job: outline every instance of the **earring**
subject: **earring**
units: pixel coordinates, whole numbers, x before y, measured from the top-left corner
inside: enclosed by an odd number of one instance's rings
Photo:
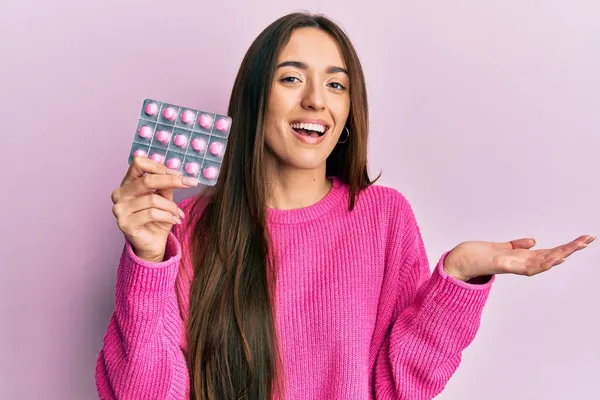
[[[338,144],[342,144],[347,142],[349,138],[349,131],[347,127],[344,127],[344,131],[343,129],[342,133],[345,132],[346,132],[346,137],[343,141],[339,141],[338,139]]]

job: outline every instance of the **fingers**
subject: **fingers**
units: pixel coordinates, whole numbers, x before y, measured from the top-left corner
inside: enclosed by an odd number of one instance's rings
[[[113,213],[117,219],[124,220],[133,214],[148,209],[156,209],[170,213],[173,217],[184,218],[184,214],[182,210],[178,208],[177,204],[171,200],[157,194],[152,194],[144,196],[138,197],[126,202],[117,203],[113,207]]]
[[[556,247],[550,251],[550,256],[553,257],[566,258],[571,255],[577,251],[584,249],[590,243],[596,238],[588,235],[583,235],[572,241],[568,243]]]
[[[145,173],[156,174],[167,174],[176,175],[180,172],[168,168],[164,165],[150,159],[146,157],[135,157],[133,161],[129,167],[125,176],[122,183],[122,186],[138,178],[142,177]]]
[[[152,192],[156,190],[165,189],[188,188],[193,187],[198,185],[198,180],[194,178],[186,177],[180,175],[152,174],[146,174],[138,179],[131,181],[113,192],[112,199],[115,204],[119,202],[127,200]]]
[[[179,171],[173,170],[160,163],[154,161],[146,157],[135,157],[132,163],[129,167],[120,187],[113,191],[111,195],[111,201],[115,204],[123,200],[123,198],[128,198],[133,197],[128,193],[131,187],[130,184],[141,178],[146,174],[159,175],[179,176],[182,174]],[[153,190],[148,190],[149,192]]]
[[[549,253],[547,256],[539,260],[538,265],[533,270],[534,273],[529,276],[535,275],[548,270],[555,266],[559,265],[566,261],[566,257],[561,257],[559,253]]]
[[[567,258],[574,253],[587,247],[590,243],[594,241],[595,237],[587,235],[583,235],[570,242],[551,249],[529,250],[535,244],[535,240],[530,238],[525,238],[502,243],[498,243],[496,247],[500,250],[499,254],[493,257],[492,268],[494,273],[505,273],[529,276],[537,275],[565,262]]]
[[[576,252],[581,250],[587,247],[587,245],[594,241],[595,237],[587,235],[583,235],[570,242],[549,250],[542,251],[539,256],[536,268],[533,268],[535,274],[546,271],[553,267],[561,264],[566,261],[567,258]]]
[[[126,218],[118,220],[118,225],[122,232],[132,237],[136,237],[138,232],[140,232],[142,227],[153,222],[160,222],[168,224],[169,229],[172,224],[181,223],[180,219],[169,212],[155,208],[149,208],[132,214]]]

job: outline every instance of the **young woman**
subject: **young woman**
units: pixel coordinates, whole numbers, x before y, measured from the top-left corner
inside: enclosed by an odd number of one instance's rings
[[[532,250],[534,239],[521,239],[504,243],[464,242],[442,255],[431,273],[419,229],[408,201],[396,190],[374,184],[367,172],[368,106],[362,67],[352,44],[339,27],[320,15],[290,14],[274,22],[259,35],[246,54],[233,88],[228,113],[233,120],[228,148],[215,192],[174,204],[173,190],[199,184],[145,158],[137,158],[112,196],[114,215],[127,240],[118,267],[115,307],[97,363],[97,387],[101,399],[429,399],[440,393],[459,365],[462,351],[473,341],[494,276],[503,272],[530,276],[545,271],[594,239],[588,235],[551,250]]]

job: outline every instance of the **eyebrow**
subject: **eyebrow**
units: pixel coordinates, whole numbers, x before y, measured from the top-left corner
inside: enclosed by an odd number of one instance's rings
[[[286,61],[277,65],[277,69],[280,68],[288,66],[294,67],[300,69],[304,69],[304,70],[308,69],[308,65],[305,63],[297,61]],[[344,68],[336,66],[329,66],[326,72],[331,74],[336,73],[343,73],[349,76],[348,70]]]

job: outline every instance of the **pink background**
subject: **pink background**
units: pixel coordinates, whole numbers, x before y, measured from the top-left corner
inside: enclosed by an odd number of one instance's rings
[[[94,364],[113,305],[115,272],[123,241],[112,216],[110,194],[122,178],[139,107],[144,96],[224,113],[231,86],[244,52],[261,29],[282,14],[299,9],[325,12],[348,30],[365,64],[372,111],[371,165],[374,173],[383,170],[382,183],[401,189],[413,204],[433,263],[447,249],[466,239],[503,240],[532,235],[543,246],[554,246],[584,233],[600,234],[600,154],[600,3],[594,0],[444,1],[369,1],[358,6],[342,1],[174,1],[166,2],[105,0],[101,2],[21,0],[0,4],[0,120],[3,128],[1,181],[2,185],[0,311],[0,399],[95,399]],[[553,270],[535,278],[500,276],[487,305],[481,331],[440,399],[587,399],[596,395],[600,365],[600,316],[597,292],[600,281],[600,242]],[[193,193],[179,192],[179,199]]]

